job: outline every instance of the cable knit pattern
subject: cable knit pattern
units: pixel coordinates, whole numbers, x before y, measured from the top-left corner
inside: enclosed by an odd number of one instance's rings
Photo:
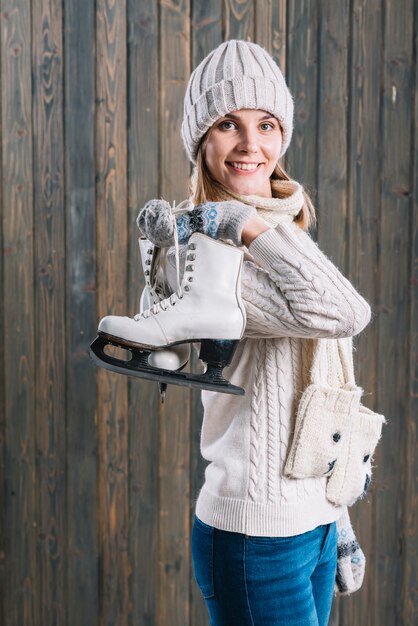
[[[265,478],[264,458],[266,439],[264,429],[262,398],[265,392],[263,388],[264,384],[263,373],[264,369],[263,364],[265,357],[265,341],[261,340],[256,343],[255,352],[255,373],[251,396],[250,443],[249,495],[253,502],[261,501],[264,494],[263,486]]]
[[[267,448],[268,463],[267,470],[268,474],[267,478],[268,486],[268,502],[274,502],[277,496],[277,484],[280,453],[278,437],[278,417],[280,409],[277,400],[277,384],[278,382],[276,358],[273,342],[266,342],[266,353],[265,366],[267,393],[268,431],[268,450]]]
[[[205,472],[205,481],[196,503],[196,513],[203,522],[224,530],[259,536],[293,536],[338,519],[344,509],[326,500],[326,477],[297,479],[284,476],[282,470],[293,435],[298,401],[310,378],[310,367],[317,339],[341,338],[351,359],[352,337],[361,331],[370,320],[371,313],[369,305],[311,238],[294,223],[288,221],[289,215],[286,208],[286,219],[255,238],[245,253],[241,279],[241,292],[247,315],[247,325],[232,362],[224,371],[229,381],[246,389],[246,396],[232,396],[202,391],[204,414],[201,436],[201,454],[208,462]],[[343,373],[332,350],[332,364],[325,358],[324,372],[331,384],[338,385]],[[175,286],[174,255],[169,249],[167,257],[172,274],[170,283]]]

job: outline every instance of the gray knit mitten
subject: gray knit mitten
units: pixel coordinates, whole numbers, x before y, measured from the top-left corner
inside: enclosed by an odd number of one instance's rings
[[[196,206],[192,210],[176,215],[178,238],[179,243],[186,243],[194,232],[202,233],[215,239],[230,240],[236,245],[242,245],[242,231],[245,221],[257,212],[254,207],[235,200],[219,202],[210,202]],[[169,247],[174,244],[174,227],[170,205],[167,201],[156,199],[148,202],[140,211],[137,218],[137,224],[143,236],[160,248]]]
[[[365,556],[359,544],[356,539],[351,523],[347,507],[344,507],[343,513],[336,523],[338,535],[337,542],[337,570],[334,588],[334,595],[348,595],[358,590],[361,586],[364,578],[366,562]]]

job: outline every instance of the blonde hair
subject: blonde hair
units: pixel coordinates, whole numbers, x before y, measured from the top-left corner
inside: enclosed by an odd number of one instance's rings
[[[211,201],[213,202],[225,200],[225,196],[229,190],[213,179],[210,173],[205,160],[205,152],[206,142],[209,136],[211,129],[209,129],[203,137],[199,144],[196,160],[196,166],[192,184],[192,201],[196,205]],[[316,227],[317,219],[315,208],[311,199],[305,190],[303,191],[304,203],[300,211],[294,219],[294,222],[304,230],[308,230]],[[271,181],[279,181],[283,180],[288,181],[292,179],[278,161],[271,176]],[[274,196],[280,198],[285,198],[289,194],[289,190],[281,190],[279,186],[272,186],[272,191]]]

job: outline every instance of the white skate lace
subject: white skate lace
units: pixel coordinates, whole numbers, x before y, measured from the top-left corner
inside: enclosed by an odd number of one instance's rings
[[[149,309],[135,315],[133,319],[137,321],[143,318],[147,319],[151,315],[155,315],[161,311],[166,311],[170,306],[174,306],[178,300],[183,298],[183,291],[180,279],[180,274],[179,247],[177,227],[176,217],[174,213],[175,207],[175,200],[172,207],[170,207],[170,219],[173,224],[175,255],[176,274],[177,290],[167,298],[153,304]]]

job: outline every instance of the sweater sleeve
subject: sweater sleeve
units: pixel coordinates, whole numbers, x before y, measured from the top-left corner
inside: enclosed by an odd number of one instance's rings
[[[319,248],[312,238],[295,223],[287,224],[283,223],[266,231],[254,239],[248,249],[254,261],[245,261],[242,274],[241,291],[247,314],[247,323],[244,336],[255,338],[295,337],[312,338],[334,338],[354,336],[362,331],[371,319],[371,307]]]

